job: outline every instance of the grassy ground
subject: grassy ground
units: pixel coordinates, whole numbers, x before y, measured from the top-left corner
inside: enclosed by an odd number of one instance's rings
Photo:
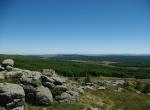
[[[85,110],[83,109],[91,107],[93,108],[97,108],[97,110],[119,110],[117,109],[126,110],[149,110],[150,106],[150,97],[143,94],[137,94],[126,90],[120,93],[114,91],[114,88],[109,88],[109,89],[102,91],[87,91],[85,94],[80,97],[79,101],[74,104],[69,105],[65,104],[59,104],[57,103],[53,105],[50,107],[43,107],[33,106],[26,104],[25,109],[26,110],[42,110],[42,108],[47,108],[47,110]],[[104,104],[104,106],[102,107],[96,104],[99,102],[103,102]]]
[[[107,87],[106,90],[98,90],[94,91],[88,90],[82,95],[80,95],[80,99],[75,103],[70,105],[68,104],[62,104],[56,103],[49,107],[42,107],[34,106],[27,104],[26,103],[25,110],[42,110],[42,108],[47,108],[47,110],[120,110],[150,110],[150,96],[149,96],[145,94],[138,94],[134,91],[126,89],[122,89],[124,90],[121,92],[117,92],[117,87],[111,86],[109,87]],[[115,79],[117,78],[99,77],[92,77],[91,80],[94,81],[102,79],[106,79],[110,80]],[[150,80],[145,79],[141,80],[140,81],[144,83],[149,82],[150,82]],[[138,80],[134,79],[130,78],[131,79],[125,79],[128,80],[130,82],[134,82]],[[84,79],[83,77],[78,79],[79,82],[83,80]],[[97,103],[102,103],[105,105],[101,106]],[[94,108],[95,109],[90,109],[90,107]]]

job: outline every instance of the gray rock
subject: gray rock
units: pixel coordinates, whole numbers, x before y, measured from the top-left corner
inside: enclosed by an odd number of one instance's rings
[[[54,83],[55,81],[50,77],[43,75],[41,76],[42,82],[49,82]]]
[[[55,90],[60,91],[65,91],[63,92],[67,91],[67,87],[64,85],[56,85],[54,88]]]
[[[99,102],[96,102],[96,106],[99,107],[103,107],[104,105],[105,104],[101,101],[97,101]]]
[[[51,69],[43,69],[43,73],[42,71],[43,75],[51,77],[54,76],[56,76],[56,74],[55,70]]]
[[[54,88],[55,86],[53,83],[49,82],[42,82],[42,84],[44,87],[48,87],[50,89]]]
[[[92,86],[83,86],[83,89],[88,90],[94,90],[96,89]]]
[[[81,94],[84,94],[84,91],[82,87],[77,88],[77,86],[73,86],[72,85],[71,90],[77,92]]]
[[[4,71],[6,69],[0,65],[0,71]]]
[[[13,110],[24,110],[24,106],[20,106],[18,107],[11,109]]]
[[[39,105],[47,106],[52,104],[53,102],[53,98],[51,92],[48,88],[42,86],[38,88],[36,92],[36,103]]]
[[[117,86],[124,85],[125,81],[123,80],[114,80],[113,82],[112,80],[112,85],[115,86]]]
[[[36,88],[31,85],[22,85],[23,88],[25,92],[25,100],[29,103],[35,104],[33,103],[35,103],[36,95]]]
[[[23,74],[22,75],[22,71],[10,71],[12,72],[7,72],[6,74],[6,78],[10,78],[15,79],[21,78]]]
[[[22,71],[22,77],[19,79],[21,83],[25,85],[29,85],[38,86],[40,84],[41,74],[40,72],[34,71],[33,71],[26,70]]]
[[[84,94],[84,91],[82,87],[81,87],[77,88],[77,89],[80,94]]]
[[[16,106],[18,108],[19,107],[20,109],[20,106],[24,105],[24,102],[26,101],[18,99],[14,99],[14,101],[10,103],[7,104],[6,107],[8,109],[16,109]],[[14,107],[15,107],[15,108],[14,108]]]
[[[55,85],[63,85],[66,81],[66,79],[62,77],[52,77],[52,78],[54,81]]]
[[[3,59],[2,66],[4,67],[9,66],[13,67],[14,65],[14,61],[11,59],[5,59],[4,61]]]
[[[57,100],[61,103],[65,103],[70,104],[76,102],[77,98],[74,96],[73,96],[70,94],[66,92],[62,93],[62,94],[55,97],[56,99]]]
[[[107,88],[104,86],[100,86],[96,89],[101,90],[105,90]]]
[[[52,69],[43,69],[43,74],[41,78],[42,78],[42,82],[50,82],[55,84],[56,85],[63,85],[66,81],[66,79],[64,77],[58,76],[54,70]]]
[[[33,82],[33,86],[35,82],[36,83],[40,82],[41,74],[40,72],[34,71],[24,70],[16,68],[13,69],[15,70],[8,72],[6,72],[6,78],[11,78],[18,79],[21,83],[26,84],[31,84],[31,86]]]
[[[8,71],[10,71],[14,68],[13,67],[8,65],[4,68]]]
[[[119,87],[117,90],[117,92],[122,92],[123,88]]]
[[[0,83],[0,100],[1,98],[0,102],[0,106],[3,106],[7,109],[11,109],[15,108],[19,106],[22,106],[24,104],[24,100],[25,94],[23,89],[20,85],[8,83],[3,84],[5,83]]]
[[[45,106],[50,105],[53,103],[53,98],[51,92],[48,88],[41,86],[37,88],[34,87],[30,85],[22,85],[24,89],[26,96],[26,101],[33,104],[41,105]]]
[[[79,93],[75,91],[73,91],[69,90],[71,91],[67,91],[65,92],[76,98],[77,100],[79,96]]]
[[[150,93],[147,93],[148,96],[150,96]]]
[[[63,100],[69,97],[71,97],[71,95],[69,93],[65,92],[60,95],[55,97],[57,100]]]
[[[87,83],[84,85],[89,86],[93,86],[95,84],[93,83]]]
[[[136,91],[137,94],[141,94],[141,91]]]

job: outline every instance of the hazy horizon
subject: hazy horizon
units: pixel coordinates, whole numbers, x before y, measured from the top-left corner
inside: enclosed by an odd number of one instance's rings
[[[18,54],[27,55],[32,54],[36,55],[53,54],[150,54],[150,1],[148,0],[89,0],[54,0],[56,1],[44,0],[1,0],[0,3],[0,54]]]
[[[30,56],[60,56],[63,55],[61,56],[65,55],[63,56],[68,55],[83,56],[150,56],[150,54],[82,54],[70,53],[66,53],[62,54],[64,53],[49,54],[4,54],[0,53],[0,55],[17,55]]]

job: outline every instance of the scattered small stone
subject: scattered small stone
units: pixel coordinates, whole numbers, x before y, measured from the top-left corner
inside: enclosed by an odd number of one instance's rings
[[[90,107],[89,107],[84,110],[98,110],[98,108]]]
[[[119,87],[117,90],[117,92],[122,92],[123,88]]]
[[[48,110],[46,108],[42,108],[42,110]]]
[[[148,93],[146,94],[150,96],[150,93]]]
[[[141,94],[141,92],[140,91],[136,91],[137,94]]]
[[[65,103],[69,104],[73,103],[77,101],[77,97],[73,94],[71,94],[69,93],[66,92],[62,93],[62,94],[55,97],[56,99],[57,100],[61,103]]]
[[[83,86],[83,89],[88,90],[95,90],[94,87],[90,86]]]
[[[96,103],[96,106],[101,107],[105,106],[103,105],[105,104],[101,101],[100,101]]]
[[[101,86],[96,89],[101,90],[105,90],[107,88],[103,86]]]

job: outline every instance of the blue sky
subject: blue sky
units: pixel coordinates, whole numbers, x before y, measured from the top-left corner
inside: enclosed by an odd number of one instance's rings
[[[87,54],[146,54],[150,54],[150,0],[0,0],[0,53],[3,54],[60,54],[64,53]]]

